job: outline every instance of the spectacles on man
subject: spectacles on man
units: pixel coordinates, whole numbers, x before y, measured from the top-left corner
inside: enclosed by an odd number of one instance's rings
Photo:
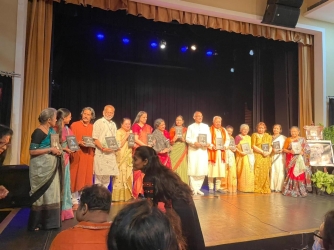
[[[315,230],[313,233],[314,236],[320,239],[324,239],[320,236],[320,231],[319,230]]]

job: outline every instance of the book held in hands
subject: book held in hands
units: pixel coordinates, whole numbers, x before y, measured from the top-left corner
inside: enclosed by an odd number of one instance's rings
[[[70,150],[73,151],[78,151],[80,148],[77,141],[75,136],[71,135],[70,136],[66,136],[67,145]]]
[[[175,133],[177,137],[178,138],[182,138],[183,134],[182,135],[183,129],[183,127],[177,126],[175,126]]]
[[[108,148],[115,151],[119,149],[119,145],[118,144],[115,136],[108,136],[110,137],[105,137],[105,138]]]
[[[132,147],[130,148],[134,147],[135,143],[135,134],[134,133],[130,133],[128,139],[128,147]]]
[[[241,146],[243,153],[247,154],[251,154],[252,152],[249,144],[247,143],[242,143]]]
[[[222,150],[223,148],[223,142],[222,138],[216,138],[216,149],[218,150]]]
[[[87,136],[83,136],[82,139],[84,141],[84,145],[87,147],[91,147],[94,148],[96,147],[94,143],[94,139],[91,137]]]
[[[51,134],[51,147],[53,147],[59,149],[59,150],[62,149],[62,148],[59,141],[59,134]]]
[[[202,146],[206,146],[207,144],[207,135],[205,134],[198,134],[198,141]]]
[[[263,143],[262,145],[261,143],[261,148],[263,151],[264,152],[269,152],[269,143]]]
[[[229,147],[233,150],[237,149],[236,148],[235,142],[234,138],[230,138],[230,142]]]
[[[292,149],[294,152],[294,154],[300,154],[302,150],[302,146],[301,145],[299,142],[292,142],[291,145],[292,145]]]
[[[153,135],[151,134],[147,134],[147,145],[151,147],[153,146]]]
[[[281,149],[280,146],[280,142],[278,141],[274,141],[273,144],[273,149],[274,147],[275,151],[279,151]]]

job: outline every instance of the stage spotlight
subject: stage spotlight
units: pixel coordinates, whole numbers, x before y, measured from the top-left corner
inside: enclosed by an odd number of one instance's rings
[[[158,43],[154,41],[150,43],[150,45],[152,48],[156,48],[158,45]]]
[[[249,55],[253,56],[254,55],[254,51],[252,50],[250,50],[249,53]]]
[[[102,40],[103,40],[105,36],[103,35],[105,34],[99,33],[96,35],[97,39]]]
[[[212,56],[214,54],[213,51],[210,50],[206,52],[207,57],[208,56]]]
[[[181,52],[185,52],[189,49],[188,48],[187,46],[183,46],[182,48],[181,46]]]
[[[234,68],[231,68],[230,71],[232,73],[234,73]]]
[[[197,49],[196,45],[192,45],[191,48],[191,50],[195,51]]]
[[[161,42],[160,40],[160,47],[161,49],[165,49],[167,44],[166,41],[162,40]]]
[[[128,38],[123,38],[122,41],[124,44],[129,44],[130,43],[130,39]]]

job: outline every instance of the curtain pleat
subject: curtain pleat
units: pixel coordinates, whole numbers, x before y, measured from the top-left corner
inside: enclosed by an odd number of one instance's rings
[[[21,160],[21,164],[29,164],[30,157],[29,153],[30,137],[33,131],[38,125],[38,114],[44,109],[48,107],[49,99],[49,79],[50,57],[51,46],[52,26],[52,14],[53,1],[42,1],[34,0],[29,3],[28,10],[30,18],[27,23],[26,63],[23,104],[24,110],[22,117],[22,127]]]
[[[305,137],[305,130],[302,128],[306,125],[310,125],[314,121],[313,112],[313,104],[314,102],[312,93],[313,93],[314,84],[313,73],[313,46],[309,46],[301,44],[299,44],[298,50],[299,61],[298,59],[299,65],[299,107],[299,126],[301,129],[301,134]]]

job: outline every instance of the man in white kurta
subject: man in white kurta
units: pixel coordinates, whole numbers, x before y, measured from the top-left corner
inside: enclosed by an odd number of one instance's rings
[[[214,191],[222,193],[225,193],[225,191],[221,189],[221,178],[226,176],[226,165],[225,167],[226,159],[225,150],[229,147],[230,139],[226,130],[222,126],[222,118],[219,116],[215,116],[213,119],[213,124],[210,128],[211,136],[211,144],[208,150],[208,158],[209,162],[208,169],[208,177],[209,193],[214,193]],[[215,183],[213,182],[215,178]],[[215,185],[215,190],[213,189]]]
[[[96,147],[94,158],[94,175],[95,173],[94,182],[96,184],[100,184],[108,188],[110,181],[110,176],[114,176],[119,174],[116,159],[116,151],[109,149],[107,144],[105,138],[111,136],[116,136],[117,127],[115,123],[111,120],[114,116],[115,108],[111,105],[106,105],[103,112],[103,117],[99,119],[94,123],[92,136],[94,140]]]
[[[188,173],[190,182],[190,186],[195,194],[204,195],[204,193],[200,190],[203,184],[205,177],[208,172],[208,158],[207,147],[210,146],[211,136],[209,128],[207,124],[202,123],[203,117],[201,112],[196,111],[193,117],[196,123],[191,124],[188,128],[186,136],[186,141],[188,144]],[[207,139],[206,141],[206,145],[203,145],[203,143],[198,142],[198,134],[205,134]]]

